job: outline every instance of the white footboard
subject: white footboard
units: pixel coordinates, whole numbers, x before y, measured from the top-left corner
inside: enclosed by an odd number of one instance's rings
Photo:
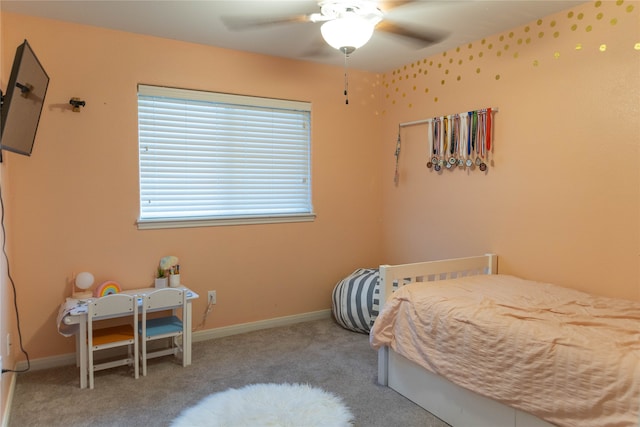
[[[497,274],[497,254],[487,254],[482,256],[460,258],[425,262],[396,265],[380,265],[380,291],[379,295],[380,307],[382,308],[385,302],[392,294],[395,289],[408,283],[442,280],[480,274]],[[384,347],[378,351],[378,382],[382,385],[388,385],[388,365],[389,361],[388,348]]]

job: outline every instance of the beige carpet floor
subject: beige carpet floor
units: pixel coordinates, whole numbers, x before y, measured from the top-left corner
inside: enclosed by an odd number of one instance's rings
[[[195,343],[193,347],[193,364],[183,369],[172,356],[149,361],[148,376],[135,380],[126,366],[96,373],[95,390],[81,390],[78,386],[78,370],[73,366],[18,374],[9,423],[10,427],[37,426],[167,426],[184,410],[210,394],[255,383],[304,383],[324,389],[341,397],[354,414],[357,426],[387,427],[402,426],[447,427],[445,423],[390,389],[377,385],[376,352],[369,347],[368,336],[344,330],[332,320],[326,319]]]

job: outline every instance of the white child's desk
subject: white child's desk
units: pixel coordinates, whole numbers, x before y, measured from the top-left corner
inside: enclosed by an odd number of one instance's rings
[[[60,333],[66,336],[76,335],[76,362],[80,368],[80,388],[86,388],[88,375],[87,322],[87,302],[91,299],[83,300],[75,300],[69,297],[66,302],[61,305],[58,316],[58,326]],[[183,315],[183,320],[185,328],[185,333],[183,337],[183,355],[186,365],[191,365],[192,329],[192,300],[199,298],[198,294],[183,286],[179,286],[187,292],[187,306],[186,311]],[[131,290],[123,290],[121,294],[134,295],[138,297],[138,304],[140,305],[142,301],[142,296],[157,289],[155,288],[142,288]]]

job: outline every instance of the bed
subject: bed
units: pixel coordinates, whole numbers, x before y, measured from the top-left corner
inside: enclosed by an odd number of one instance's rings
[[[639,426],[640,398],[640,302],[600,297],[549,284],[530,281],[497,273],[497,255],[489,254],[484,256],[380,267],[380,302],[383,306],[370,333],[371,346],[378,351],[378,383],[387,385],[453,426],[581,426]]]

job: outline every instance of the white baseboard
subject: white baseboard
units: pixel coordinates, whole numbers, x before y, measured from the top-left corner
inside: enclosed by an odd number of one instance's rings
[[[326,309],[313,312],[287,316],[259,321],[240,324],[200,331],[193,332],[192,338],[193,342],[203,341],[250,332],[277,327],[287,326],[303,322],[326,319],[331,317],[331,309]]]
[[[325,319],[331,318],[331,309],[327,309],[317,311],[281,317],[259,321],[227,326],[200,331],[194,331],[192,337],[192,342],[197,342],[266,329],[277,327],[287,326],[303,322]],[[76,356],[74,352],[66,354],[47,357],[31,360],[31,370],[34,371],[72,365],[76,363]],[[17,370],[23,370],[27,366],[26,361],[22,361],[17,364]]]

